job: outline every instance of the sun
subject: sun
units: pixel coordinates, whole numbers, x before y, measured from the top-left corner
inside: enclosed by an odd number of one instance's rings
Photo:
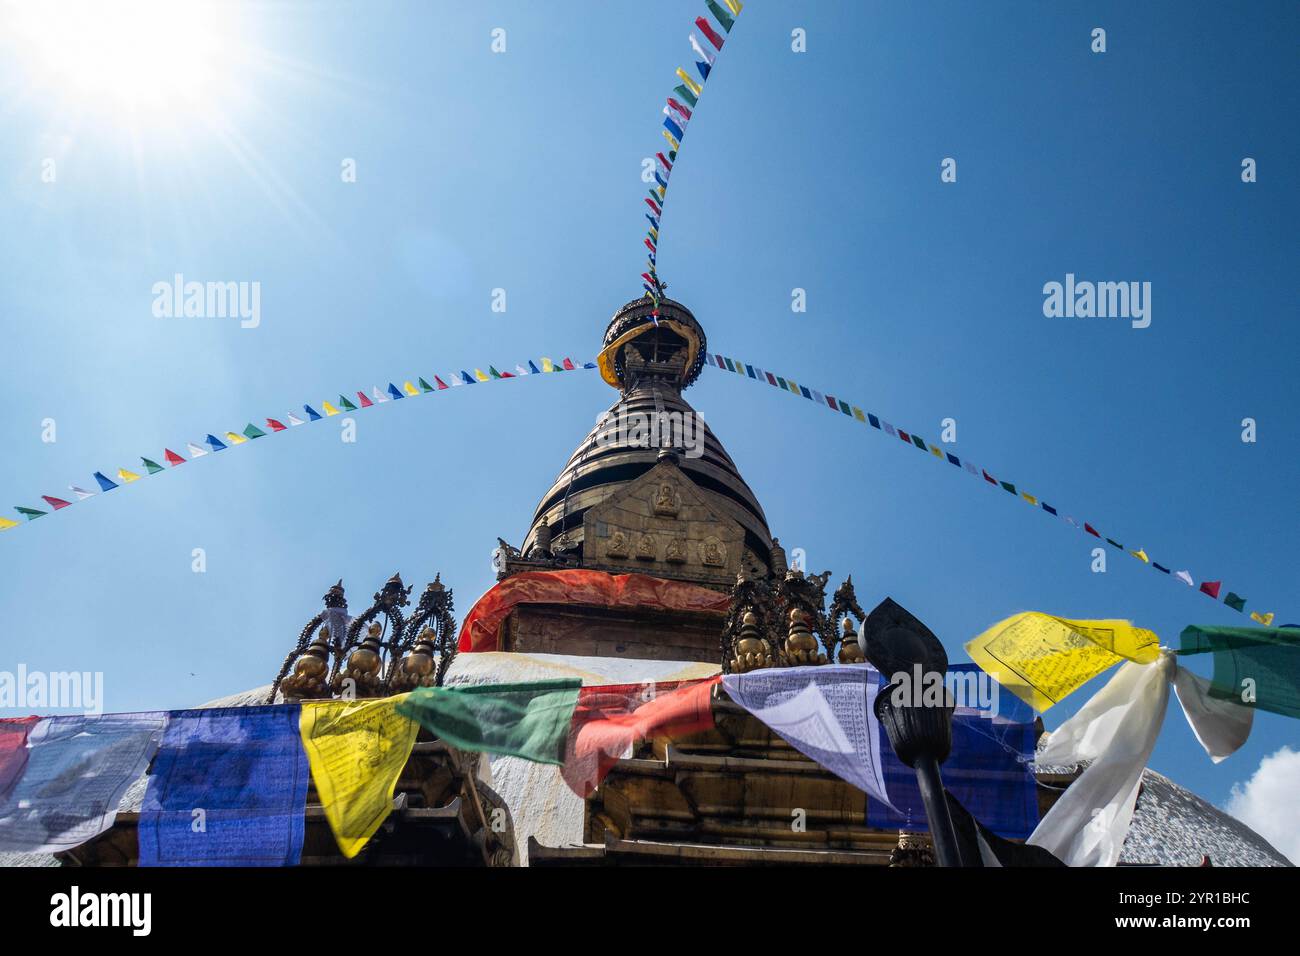
[[[7,5],[6,15],[20,44],[31,56],[29,77],[33,88],[74,98],[82,105],[114,106],[136,112],[166,110],[198,102],[221,76],[223,40],[231,31],[230,17],[219,4],[202,0],[32,0]]]

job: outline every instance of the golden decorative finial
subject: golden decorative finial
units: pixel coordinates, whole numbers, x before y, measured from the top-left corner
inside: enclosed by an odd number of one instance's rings
[[[818,644],[809,627],[807,613],[795,606],[789,613],[789,626],[784,648],[787,657],[793,665],[802,665],[825,664],[827,660],[824,654],[818,651]]]
[[[433,686],[436,679],[435,660],[433,655],[436,633],[432,628],[424,628],[410,652],[401,662],[392,680],[392,690],[396,693],[406,692],[417,687]]]
[[[761,637],[756,616],[752,611],[746,611],[742,618],[742,625],[738,637],[735,642],[735,655],[730,663],[731,673],[744,673],[748,671],[773,666],[772,648],[768,641]]]
[[[350,689],[356,697],[374,696],[379,692],[380,672],[382,661],[380,640],[382,629],[378,622],[371,622],[368,627],[366,639],[349,655],[346,668],[336,678],[336,692],[347,693],[351,681]]]
[[[307,699],[328,697],[327,677],[329,668],[330,631],[328,626],[322,626],[318,632],[317,636],[295,663],[293,672],[282,681],[280,689],[285,699]]]
[[[838,653],[838,661],[842,664],[857,664],[864,663],[865,659],[857,640],[857,636],[854,630],[851,618],[846,614],[842,622],[842,638]]]

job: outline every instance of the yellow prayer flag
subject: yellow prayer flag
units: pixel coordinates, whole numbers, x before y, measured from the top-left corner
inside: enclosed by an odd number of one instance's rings
[[[786,378],[786,380],[790,388],[790,391],[796,394],[796,395],[800,394],[799,388],[793,379]]]
[[[1135,557],[1139,559],[1145,563],[1149,563],[1149,558],[1143,549],[1137,549],[1139,550],[1129,552]]]
[[[866,419],[862,410],[855,406],[852,409],[855,419],[866,424]]]
[[[1155,662],[1159,654],[1159,638],[1154,632],[1136,627],[1124,620],[1070,620],[1038,612],[1022,612],[999,622],[966,644],[965,648],[973,660],[1001,685],[1041,713],[1123,658],[1144,664]]]
[[[542,367],[544,372],[551,372],[555,371],[555,366],[551,359],[543,356],[542,359]]]
[[[420,391],[408,380],[403,385],[404,390],[408,396],[418,396]]]
[[[743,8],[743,3],[739,0],[724,0],[733,15],[739,15]]]
[[[327,416],[331,416],[339,414],[339,410],[328,402],[323,402],[323,408]]]
[[[487,382],[491,380],[489,376],[480,369],[476,368],[475,371],[475,375],[478,381],[483,382]]]
[[[1038,499],[1034,496],[1030,495],[1027,493],[1022,492],[1021,494],[1022,498],[1032,505],[1036,506],[1038,503]]]
[[[680,67],[676,69],[676,74],[691,91],[694,94],[698,97],[702,91],[702,86],[695,81],[685,70]]]
[[[1276,615],[1272,612],[1263,613],[1257,612],[1251,612],[1250,616],[1252,619],[1266,627],[1271,625]]]
[[[944,457],[943,454],[939,448],[931,444],[929,447],[930,452],[936,457],[941,459]]]
[[[396,708],[408,695],[404,694],[377,700],[353,700],[305,701],[301,704],[300,731],[315,785],[328,821],[343,855],[350,859],[358,853],[391,812],[395,788],[417,737],[418,723],[396,712]]]
[[[681,147],[679,143],[667,129],[660,131],[669,144],[672,150],[677,150]]]
[[[132,482],[139,479],[140,475],[121,468],[117,472],[119,479],[125,482]]]
[[[232,432],[227,432],[225,437],[230,442],[237,445],[245,442],[248,440],[245,436]]]
[[[18,525],[17,521],[0,516],[0,531],[7,530]]]

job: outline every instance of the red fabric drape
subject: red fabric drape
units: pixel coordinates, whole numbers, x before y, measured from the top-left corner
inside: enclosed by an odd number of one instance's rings
[[[458,641],[459,651],[495,651],[499,649],[500,627],[511,610],[519,604],[570,604],[614,608],[642,608],[723,614],[729,609],[731,596],[699,586],[636,573],[616,575],[594,570],[572,569],[568,570],[523,572],[506,579],[487,591],[476,603],[463,622]]]

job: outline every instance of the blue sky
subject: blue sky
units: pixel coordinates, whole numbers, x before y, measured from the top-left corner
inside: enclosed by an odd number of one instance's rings
[[[704,323],[712,349],[779,372],[937,440],[941,418],[957,419],[955,451],[1157,560],[1233,589],[1283,622],[1297,620],[1296,297],[1297,7],[1289,4],[781,4],[753,0],[730,37],[683,145],[663,221],[660,274]],[[172,448],[377,384],[548,355],[591,359],[612,311],[641,291],[642,159],[660,148],[659,113],[701,1],[224,5],[202,37],[182,36],[178,71],[206,63],[207,87],[134,113],[93,87],[73,90],[29,47],[0,56],[0,300],[5,332],[0,424],[4,513]],[[490,583],[495,536],[520,543],[538,499],[614,393],[588,371],[467,388],[363,411],[348,445],[333,418],[189,464],[0,536],[1,668],[103,671],[108,710],[182,707],[268,681],[328,585],[342,576],[355,609],[396,569],[418,589],[440,570],[463,614]],[[928,623],[960,660],[962,642],[1018,609],[1135,620],[1172,644],[1187,623],[1242,623],[1242,616],[1113,551],[1105,575],[1090,572],[1092,538],[878,432],[769,388],[709,369],[688,395],[732,454],[786,547],[804,547],[811,567],[852,575],[864,605],[891,595]],[[1213,767],[1174,709],[1151,763],[1216,802],[1297,733],[1297,724],[1262,712],[1243,751]],[[151,286],[180,272],[190,279],[261,282],[261,323],[153,317]],[[1152,283],[1152,324],[1044,317],[1042,286],[1065,277]],[[1047,715],[1053,727],[1101,685],[1099,679]],[[1258,160],[1258,183],[1241,183],[1242,157]],[[957,183],[939,182],[944,157],[957,159]],[[1095,26],[1107,29],[1107,53],[1089,52]],[[1258,442],[1243,444],[1240,421],[1257,419]],[[807,290],[807,313],[791,312],[791,289]],[[807,30],[807,53],[790,51],[793,28]],[[507,290],[507,312],[490,311],[492,289]],[[208,572],[191,572],[191,549],[202,547]],[[506,53],[490,51],[495,27],[506,29]],[[341,181],[343,159],[356,159],[357,182]],[[41,442],[45,418],[56,420],[57,442]]]

